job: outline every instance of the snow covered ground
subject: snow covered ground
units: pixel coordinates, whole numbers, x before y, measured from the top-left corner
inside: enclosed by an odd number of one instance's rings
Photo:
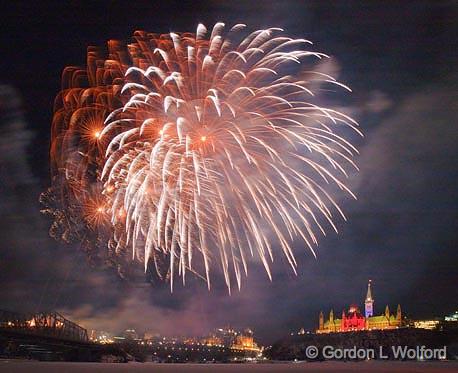
[[[0,372],[15,373],[29,372],[36,373],[47,373],[112,372],[137,372],[170,373],[180,372],[191,373],[205,372],[250,373],[257,373],[266,372],[270,373],[309,372],[322,372],[345,373],[349,372],[386,373],[445,372],[458,372],[458,362],[399,362],[381,361],[359,362],[328,362],[276,364],[170,364],[139,363],[119,364],[97,363],[44,362],[24,361],[0,360]]]

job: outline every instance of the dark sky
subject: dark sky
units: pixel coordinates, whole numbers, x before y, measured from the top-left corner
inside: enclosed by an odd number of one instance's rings
[[[149,1],[144,3],[95,1],[85,7],[78,1],[58,1],[39,6],[18,2],[0,10],[1,31],[0,109],[0,308],[22,311],[56,309],[87,326],[116,331],[128,327],[170,334],[203,333],[219,325],[251,326],[266,344],[302,326],[309,329],[316,327],[318,311],[332,308],[339,313],[351,303],[362,304],[368,278],[373,280],[376,313],[382,313],[387,303],[393,310],[399,302],[405,313],[413,317],[441,316],[458,309],[458,191],[458,84],[456,36],[458,32],[458,6],[456,1],[232,1]],[[338,223],[339,235],[331,233],[321,240],[316,261],[305,248],[297,248],[299,267],[296,277],[280,259],[274,269],[273,283],[269,282],[263,268],[253,267],[241,290],[228,296],[225,287],[217,282],[211,293],[201,284],[191,284],[170,294],[167,284],[152,287],[139,281],[132,283],[123,282],[112,272],[90,267],[77,247],[58,244],[48,237],[49,220],[39,213],[38,195],[49,185],[48,150],[53,99],[59,89],[61,71],[67,65],[84,64],[87,45],[104,44],[109,39],[127,39],[136,28],[157,32],[192,31],[200,21],[210,27],[219,20],[229,25],[241,22],[253,29],[272,26],[283,27],[290,36],[311,39],[318,50],[334,57],[325,68],[353,88],[353,94],[337,97],[342,109],[360,122],[365,138],[358,141],[360,173],[350,176],[349,185],[359,198],[356,202],[344,199],[340,202],[349,220]]]

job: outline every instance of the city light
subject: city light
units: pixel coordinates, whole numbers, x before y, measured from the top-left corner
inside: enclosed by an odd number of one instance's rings
[[[418,321],[414,321],[414,327],[417,328],[422,329],[433,330],[437,328],[440,322],[437,320],[420,320]]]

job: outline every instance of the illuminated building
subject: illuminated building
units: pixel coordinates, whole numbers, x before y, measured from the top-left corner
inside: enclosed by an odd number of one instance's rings
[[[422,329],[433,330],[437,329],[440,323],[440,321],[438,320],[417,320],[419,321],[414,321],[413,324],[414,328]]]
[[[104,344],[107,344],[114,343],[114,340],[111,334],[105,331],[98,331],[93,329],[90,333],[89,339],[93,342]]]
[[[133,329],[126,329],[123,334],[123,336],[127,339],[133,340],[138,339],[138,335],[136,331]]]
[[[221,339],[224,346],[229,347],[233,345],[238,334],[232,327],[228,326],[224,328],[220,328],[216,329],[215,334],[217,337]]]
[[[160,338],[160,334],[154,331],[146,331],[144,334],[143,339],[146,340],[156,340]]]
[[[371,286],[371,280],[369,280],[366,298],[365,301],[365,317],[368,318],[373,316],[373,305],[374,301],[372,297]]]
[[[198,339],[194,337],[188,337],[183,339],[183,343],[186,345],[193,345],[198,343]]]
[[[254,340],[253,333],[250,329],[245,329],[244,333],[236,336],[235,340],[232,346],[231,345],[231,349],[236,350],[248,351],[257,352],[261,351],[261,350]]]
[[[456,312],[453,314],[448,315],[450,316],[445,316],[445,321],[450,322],[458,322],[458,311],[454,311]]]
[[[388,305],[386,306],[384,314],[377,316],[373,316],[373,311],[374,299],[372,295],[371,282],[369,280],[365,303],[365,314],[362,315],[357,305],[351,305],[347,313],[343,310],[341,319],[335,318],[333,310],[331,310],[327,321],[324,320],[324,316],[322,312],[320,312],[319,319],[319,326],[316,332],[319,333],[330,333],[356,331],[367,330],[382,330],[399,328],[402,324],[402,317],[400,304],[398,305],[396,314],[391,314]]]
[[[209,346],[223,346],[223,342],[221,338],[220,338],[215,335],[211,335],[207,337],[202,339],[201,343],[204,345]]]

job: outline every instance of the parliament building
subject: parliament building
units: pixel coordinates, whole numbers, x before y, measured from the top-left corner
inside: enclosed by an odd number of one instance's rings
[[[400,305],[398,305],[396,314],[391,314],[388,305],[386,306],[384,314],[376,316],[373,315],[373,310],[374,300],[372,296],[371,281],[369,280],[366,298],[365,301],[365,314],[362,315],[357,305],[351,305],[347,313],[342,311],[342,318],[334,318],[334,314],[333,310],[330,311],[328,320],[324,320],[323,312],[320,312],[319,319],[319,328],[315,331],[318,333],[331,333],[355,331],[370,330],[378,330],[395,329],[402,326],[402,318]]]

